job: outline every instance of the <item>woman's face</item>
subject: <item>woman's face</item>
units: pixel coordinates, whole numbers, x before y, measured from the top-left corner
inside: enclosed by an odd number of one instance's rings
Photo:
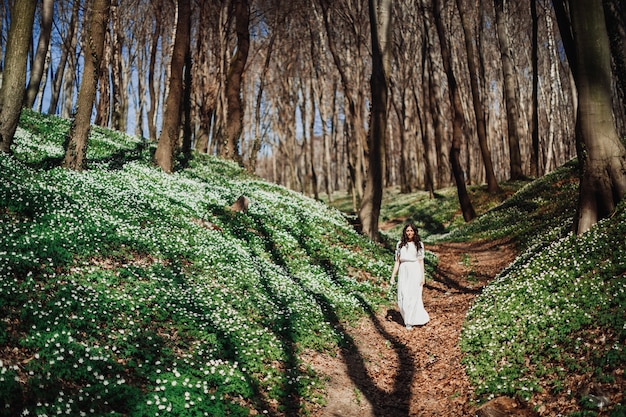
[[[405,232],[408,239],[408,241],[412,241],[413,238],[415,234],[415,232],[412,227],[407,227],[406,231]]]

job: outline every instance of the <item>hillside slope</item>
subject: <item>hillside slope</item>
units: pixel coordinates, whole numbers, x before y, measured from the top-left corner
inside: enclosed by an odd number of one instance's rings
[[[316,398],[320,381],[298,358],[303,349],[328,350],[344,343],[343,323],[356,320],[364,311],[387,301],[387,295],[378,284],[389,275],[388,251],[359,237],[339,212],[289,190],[252,178],[235,165],[210,157],[195,157],[188,167],[173,175],[164,174],[150,164],[150,146],[133,138],[97,129],[91,133],[88,170],[80,174],[57,167],[68,122],[25,111],[16,140],[15,156],[0,155],[0,272],[3,277],[0,286],[0,415],[157,415],[166,411],[172,415],[246,415],[250,412],[276,414],[303,412]],[[243,194],[250,202],[247,212],[232,211],[228,207]]]

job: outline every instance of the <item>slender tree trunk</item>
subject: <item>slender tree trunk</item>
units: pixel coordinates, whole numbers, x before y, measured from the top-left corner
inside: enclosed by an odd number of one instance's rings
[[[506,25],[506,16],[504,12],[504,0],[494,0],[495,4],[497,34],[502,61],[502,66],[504,81],[504,93],[508,130],[507,135],[509,147],[510,167],[510,180],[516,180],[524,178],[522,166],[520,147],[520,141],[522,137],[519,126],[519,109],[517,103],[515,80],[515,74],[511,48],[509,44],[509,37]]]
[[[103,127],[110,127],[109,123],[111,119],[111,91],[110,74],[109,69],[112,65],[112,48],[111,31],[107,30],[105,37],[105,42],[103,56],[100,66],[98,85],[98,91],[96,107],[96,114],[94,124]]]
[[[170,173],[173,171],[175,150],[177,149],[180,129],[181,115],[181,105],[184,86],[183,85],[185,58],[189,47],[191,19],[191,7],[190,0],[178,0],[178,19],[176,27],[176,31],[171,63],[170,77],[168,85],[169,89],[165,106],[165,110],[163,118],[163,128],[158,143],[154,158],[155,163],[165,172]]]
[[[313,84],[315,81],[311,79],[310,82],[310,95],[311,105],[309,131],[309,156],[311,171],[311,182],[313,195],[316,200],[319,200],[319,191],[317,171],[315,165],[316,161],[315,146],[315,122],[316,108],[315,104],[316,90]]]
[[[448,90],[453,113],[453,136],[450,154],[450,160],[456,184],[458,196],[463,216],[467,223],[477,217],[466,189],[464,173],[460,161],[460,153],[463,140],[463,134],[464,116],[460,97],[460,93],[452,67],[452,59],[447,41],[447,37],[441,15],[441,5],[438,0],[432,0],[434,19],[435,24],[439,38],[444,69],[446,73],[448,82]]]
[[[19,120],[23,103],[29,45],[33,26],[37,0],[16,0],[11,11],[11,21],[4,64],[3,80],[0,89],[0,152],[10,153],[12,144]]]
[[[616,115],[616,119],[622,121],[621,125],[622,131],[618,130],[618,134],[622,136],[626,135],[626,51],[626,5],[623,0],[607,0],[603,2],[604,6],[606,22],[614,68],[615,81],[618,96],[622,99],[613,104],[616,112],[621,112],[620,116]]]
[[[38,93],[46,65],[46,60],[48,56],[51,35],[54,6],[54,0],[42,0],[42,12],[39,38],[34,60],[30,72],[30,80],[25,94],[24,107],[28,108],[32,108]]]
[[[532,135],[531,158],[530,168],[532,177],[539,177],[539,158],[540,148],[539,140],[538,93],[539,78],[538,67],[538,29],[537,0],[530,0],[532,27],[531,55],[532,67],[532,114],[531,129]]]
[[[463,30],[467,56],[467,60],[473,104],[473,108],[477,126],[477,134],[483,162],[488,191],[490,193],[496,193],[499,189],[498,183],[494,172],[491,154],[488,144],[484,111],[482,105],[478,83],[478,72],[476,64],[474,44],[472,40],[473,38],[466,18],[462,0],[456,0],[456,4],[460,15]]]
[[[602,0],[570,0],[571,25],[573,30],[575,54],[573,58],[576,63],[574,75],[579,98],[578,116],[576,130],[578,156],[581,167],[581,182],[575,229],[578,234],[582,234],[591,228],[597,221],[610,215],[626,194],[626,151],[617,134],[613,119],[612,102],[612,82],[610,49],[602,4]]]
[[[233,0],[232,10],[235,16],[237,39],[237,49],[235,54],[230,63],[226,81],[227,109],[227,118],[225,143],[226,147],[225,152],[225,156],[243,165],[243,162],[239,144],[243,127],[243,123],[244,109],[241,94],[243,79],[250,43],[249,21],[250,17],[250,8],[248,0]]]
[[[392,32],[391,17],[391,0],[368,0],[369,8],[372,48],[371,103],[371,122],[369,140],[369,163],[365,190],[358,215],[362,226],[362,232],[372,240],[377,242],[380,238],[378,227],[382,197],[387,125],[387,110],[389,85]]]
[[[96,91],[103,51],[110,10],[110,0],[94,0],[89,25],[86,32],[87,36],[84,70],[77,103],[77,111],[66,140],[63,167],[79,171],[85,169],[88,138],[91,126],[91,116],[96,95]]]
[[[68,33],[62,44],[62,48],[60,60],[54,76],[48,114],[56,114],[64,77],[66,71],[68,59],[71,61],[76,48],[76,34],[78,22],[78,14],[80,3],[79,1],[73,1],[72,12],[68,29]]]
[[[153,33],[150,46],[150,53],[148,75],[148,89],[150,105],[147,113],[148,131],[149,138],[155,142],[157,137],[156,120],[156,116],[159,100],[159,95],[157,91],[154,78],[159,44],[159,40],[161,36],[161,22],[162,16],[160,6],[157,2],[152,2],[154,14],[155,27]]]

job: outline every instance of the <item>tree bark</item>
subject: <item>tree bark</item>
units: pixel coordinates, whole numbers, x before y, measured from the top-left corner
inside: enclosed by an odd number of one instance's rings
[[[530,0],[532,27],[531,53],[532,69],[532,104],[531,131],[532,139],[530,169],[532,177],[539,177],[539,155],[540,151],[539,146],[539,140],[538,91],[539,80],[538,65],[538,29],[537,0]]]
[[[230,63],[226,81],[227,111],[225,146],[225,157],[236,161],[243,166],[243,162],[239,144],[243,127],[243,123],[244,109],[241,94],[243,79],[250,43],[249,21],[250,17],[250,8],[248,0],[233,0],[232,6],[232,10],[235,16],[235,22],[237,37],[237,49],[235,54]]]
[[[40,28],[40,34],[34,60],[31,67],[29,84],[26,90],[24,101],[24,107],[28,108],[32,108],[40,88],[40,84],[43,76],[50,43],[54,5],[54,0],[42,0],[42,12]]]
[[[16,0],[11,11],[11,21],[8,37],[2,85],[0,89],[0,152],[11,153],[11,147],[18,124],[23,103],[28,53],[33,25],[37,0]]]
[[[91,115],[96,95],[96,90],[104,47],[105,33],[107,28],[110,9],[110,0],[94,0],[89,25],[86,32],[88,39],[86,43],[86,49],[84,71],[77,102],[77,111],[66,140],[65,147],[65,157],[63,163],[64,167],[78,171],[85,169],[88,138],[91,126]]]
[[[441,15],[441,5],[439,0],[432,0],[434,20],[440,43],[443,64],[448,82],[448,90],[453,113],[453,138],[449,156],[456,185],[460,205],[464,219],[467,223],[477,217],[466,189],[464,174],[460,160],[460,156],[461,146],[463,142],[463,134],[464,116],[460,98],[460,94],[452,66],[452,60]]]
[[[467,60],[473,104],[473,108],[477,127],[477,134],[485,171],[485,175],[487,183],[487,188],[489,193],[496,193],[499,189],[498,183],[495,176],[491,154],[488,144],[484,111],[482,105],[478,83],[478,72],[476,64],[474,45],[472,39],[472,35],[466,18],[462,0],[456,0],[456,4],[459,11],[461,21],[464,34],[464,38],[467,55]]]
[[[574,228],[578,235],[586,232],[599,220],[611,214],[626,193],[626,151],[617,134],[613,119],[611,82],[612,82],[610,49],[602,4],[602,0],[569,0],[575,56],[567,56],[576,62],[574,74],[579,100],[576,134],[579,163],[581,168],[581,179],[578,205]]]
[[[368,0],[369,9],[372,49],[371,102],[371,122],[369,138],[369,153],[366,185],[359,212],[359,219],[361,223],[363,233],[373,241],[377,241],[380,239],[378,227],[382,197],[387,125],[387,110],[389,85],[392,32],[391,15],[391,0]]]
[[[62,43],[62,50],[60,60],[53,79],[51,96],[48,110],[48,114],[56,114],[64,76],[66,71],[68,60],[71,60],[76,48],[76,32],[78,24],[78,14],[80,3],[79,1],[73,1],[72,12],[68,28],[68,35]]]
[[[165,104],[165,110],[163,118],[163,126],[154,157],[154,162],[165,172],[170,173],[173,171],[175,150],[177,149],[180,130],[181,118],[181,105],[184,86],[183,83],[185,59],[190,43],[191,7],[190,0],[178,0],[178,18],[175,37],[174,46],[172,53],[170,76],[168,85],[169,89],[168,95]]]
[[[509,146],[510,170],[509,176],[511,180],[518,180],[524,177],[521,158],[520,145],[521,136],[519,125],[519,109],[517,103],[514,66],[511,54],[512,52],[509,42],[509,37],[506,26],[504,10],[504,0],[495,0],[496,20],[497,36],[499,44],[502,63],[502,67],[504,82],[504,91],[507,125],[507,137]]]
[[[155,77],[154,79],[159,44],[159,40],[161,36],[162,17],[160,5],[156,2],[152,2],[152,9],[154,13],[154,17],[155,27],[152,36],[150,46],[150,53],[148,75],[148,89],[150,105],[147,112],[148,132],[149,138],[155,142],[157,139],[156,116],[159,100],[159,95],[155,83]]]

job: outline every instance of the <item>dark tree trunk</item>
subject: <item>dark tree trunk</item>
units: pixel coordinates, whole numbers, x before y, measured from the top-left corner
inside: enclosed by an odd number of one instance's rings
[[[184,72],[185,58],[188,52],[190,42],[191,8],[190,0],[178,0],[178,21],[176,27],[176,32],[172,57],[169,85],[169,91],[165,105],[165,110],[163,118],[163,126],[154,157],[155,163],[160,166],[162,170],[169,173],[173,172],[175,151],[178,147],[178,141],[180,130],[182,97],[184,88],[183,84]]]
[[[379,241],[378,223],[382,198],[386,135],[390,63],[391,37],[391,0],[368,0],[369,7],[372,47],[371,103],[371,122],[369,138],[369,164],[366,185],[358,216],[362,226],[362,232],[373,241]]]
[[[235,22],[237,37],[237,50],[230,63],[226,81],[227,113],[225,145],[224,153],[227,158],[237,161],[242,166],[243,162],[239,144],[243,126],[244,109],[241,94],[244,72],[250,44],[250,34],[249,30],[250,8],[248,0],[233,0],[232,8],[235,18]]]
[[[476,63],[475,50],[471,32],[466,18],[462,0],[456,0],[457,7],[460,15],[463,30],[466,49],[471,91],[473,102],[473,107],[477,128],[477,134],[483,162],[487,184],[488,192],[492,193],[496,193],[499,189],[498,183],[495,176],[491,154],[488,144],[486,129],[485,115],[484,112],[478,84],[479,76]]]
[[[453,138],[449,156],[456,184],[459,201],[463,216],[467,223],[477,217],[469,197],[465,183],[465,178],[462,166],[460,160],[460,154],[463,141],[463,134],[464,116],[460,98],[460,94],[452,66],[452,59],[447,41],[447,37],[441,15],[441,5],[439,0],[432,0],[434,20],[439,38],[444,69],[446,73],[448,82],[448,90],[453,113]]]
[[[559,24],[565,31],[569,31],[567,23],[569,19],[574,47],[568,50],[568,60],[574,63],[574,76],[578,93],[578,108],[576,134],[578,157],[581,170],[581,178],[578,207],[574,228],[579,235],[590,229],[597,221],[610,215],[626,193],[626,151],[617,134],[613,119],[612,102],[612,91],[611,56],[602,4],[602,0],[569,0],[570,15],[565,14],[566,7],[557,9],[562,13],[559,17]]]
[[[38,93],[46,65],[46,61],[50,43],[54,6],[54,0],[42,0],[42,12],[40,30],[40,34],[34,60],[30,72],[30,78],[28,86],[26,90],[24,102],[24,107],[28,108],[32,108]]]
[[[107,28],[110,9],[110,0],[95,0],[90,18],[89,26],[86,32],[89,38],[86,44],[84,71],[78,97],[76,114],[67,137],[65,147],[65,155],[63,167],[79,171],[85,169],[88,138],[91,126],[91,116],[96,95],[97,84],[104,47],[105,33]]]

